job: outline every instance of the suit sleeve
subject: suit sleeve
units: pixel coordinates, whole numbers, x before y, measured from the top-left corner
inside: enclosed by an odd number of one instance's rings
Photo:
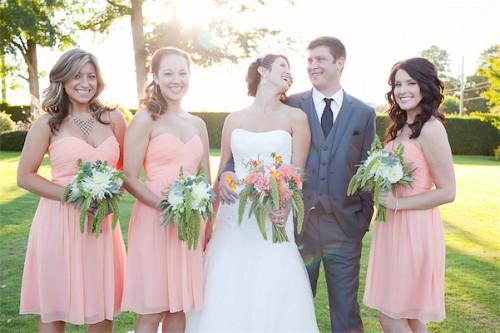
[[[376,117],[375,110],[371,109],[370,115],[365,129],[364,136],[363,145],[361,155],[361,161],[366,160],[368,156],[368,152],[375,137],[376,129]],[[363,213],[368,223],[371,221],[374,211],[374,204],[373,193],[359,192]]]

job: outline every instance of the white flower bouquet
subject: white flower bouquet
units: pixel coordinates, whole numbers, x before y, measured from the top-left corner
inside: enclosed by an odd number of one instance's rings
[[[215,194],[212,187],[208,183],[205,178],[205,173],[202,165],[196,176],[185,176],[181,165],[178,179],[168,187],[167,191],[162,193],[164,197],[159,204],[161,211],[160,215],[165,217],[161,223],[161,225],[167,226],[172,220],[178,231],[179,240],[188,242],[188,249],[197,248],[200,232],[200,219],[202,216],[204,220],[211,219],[213,215],[213,204],[215,200]]]
[[[97,208],[96,213],[92,221],[91,231],[96,233],[96,238],[102,231],[102,226],[108,211],[113,212],[112,225],[114,229],[119,218],[119,207],[118,203],[124,193],[121,191],[122,183],[128,179],[121,172],[109,167],[106,160],[105,162],[98,160],[94,163],[88,162],[82,164],[82,159],[78,159],[78,171],[72,180],[63,192],[61,199],[62,204],[69,203],[73,203],[76,208],[80,208],[80,219],[79,219],[81,231],[83,234],[88,207],[93,203],[97,203]]]
[[[374,196],[375,206],[377,210],[376,221],[386,222],[386,207],[380,205],[378,201],[381,190],[392,191],[392,185],[399,184],[404,184],[410,187],[413,180],[411,176],[416,169],[410,169],[411,163],[404,163],[403,158],[404,146],[400,143],[392,152],[384,151],[380,140],[377,135],[371,145],[371,149],[368,153],[368,158],[363,162],[359,166],[356,173],[352,178],[349,183],[347,191],[347,195],[353,195],[359,189],[364,192],[369,192],[374,191]]]

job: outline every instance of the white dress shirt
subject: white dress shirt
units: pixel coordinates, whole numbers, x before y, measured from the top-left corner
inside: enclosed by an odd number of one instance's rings
[[[334,99],[330,105],[333,113],[333,119],[334,123],[342,105],[344,95],[342,87],[336,93],[331,96],[326,96],[324,95],[314,88],[313,87],[312,96],[317,115],[321,124],[321,119],[326,103],[323,98],[329,98]]]

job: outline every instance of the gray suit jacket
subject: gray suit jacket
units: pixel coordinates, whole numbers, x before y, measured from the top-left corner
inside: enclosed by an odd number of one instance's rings
[[[360,193],[352,196],[347,196],[347,189],[349,181],[355,173],[360,162],[366,159],[368,151],[375,135],[375,110],[371,107],[344,92],[343,104],[335,121],[334,126],[329,135],[325,138],[315,109],[312,97],[312,90],[290,96],[286,102],[288,105],[302,109],[307,115],[311,132],[311,144],[306,166],[306,179],[304,183],[303,194],[306,213],[303,230],[307,229],[308,211],[319,202],[326,212],[332,214],[332,219],[338,223],[348,238],[355,239],[361,239],[368,229],[374,209],[372,195]],[[296,235],[296,241],[300,241],[300,235]]]

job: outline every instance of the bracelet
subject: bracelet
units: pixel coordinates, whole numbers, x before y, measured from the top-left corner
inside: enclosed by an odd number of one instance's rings
[[[397,197],[396,198],[396,205],[394,211],[394,213],[396,213],[398,209],[398,207],[399,201]]]

